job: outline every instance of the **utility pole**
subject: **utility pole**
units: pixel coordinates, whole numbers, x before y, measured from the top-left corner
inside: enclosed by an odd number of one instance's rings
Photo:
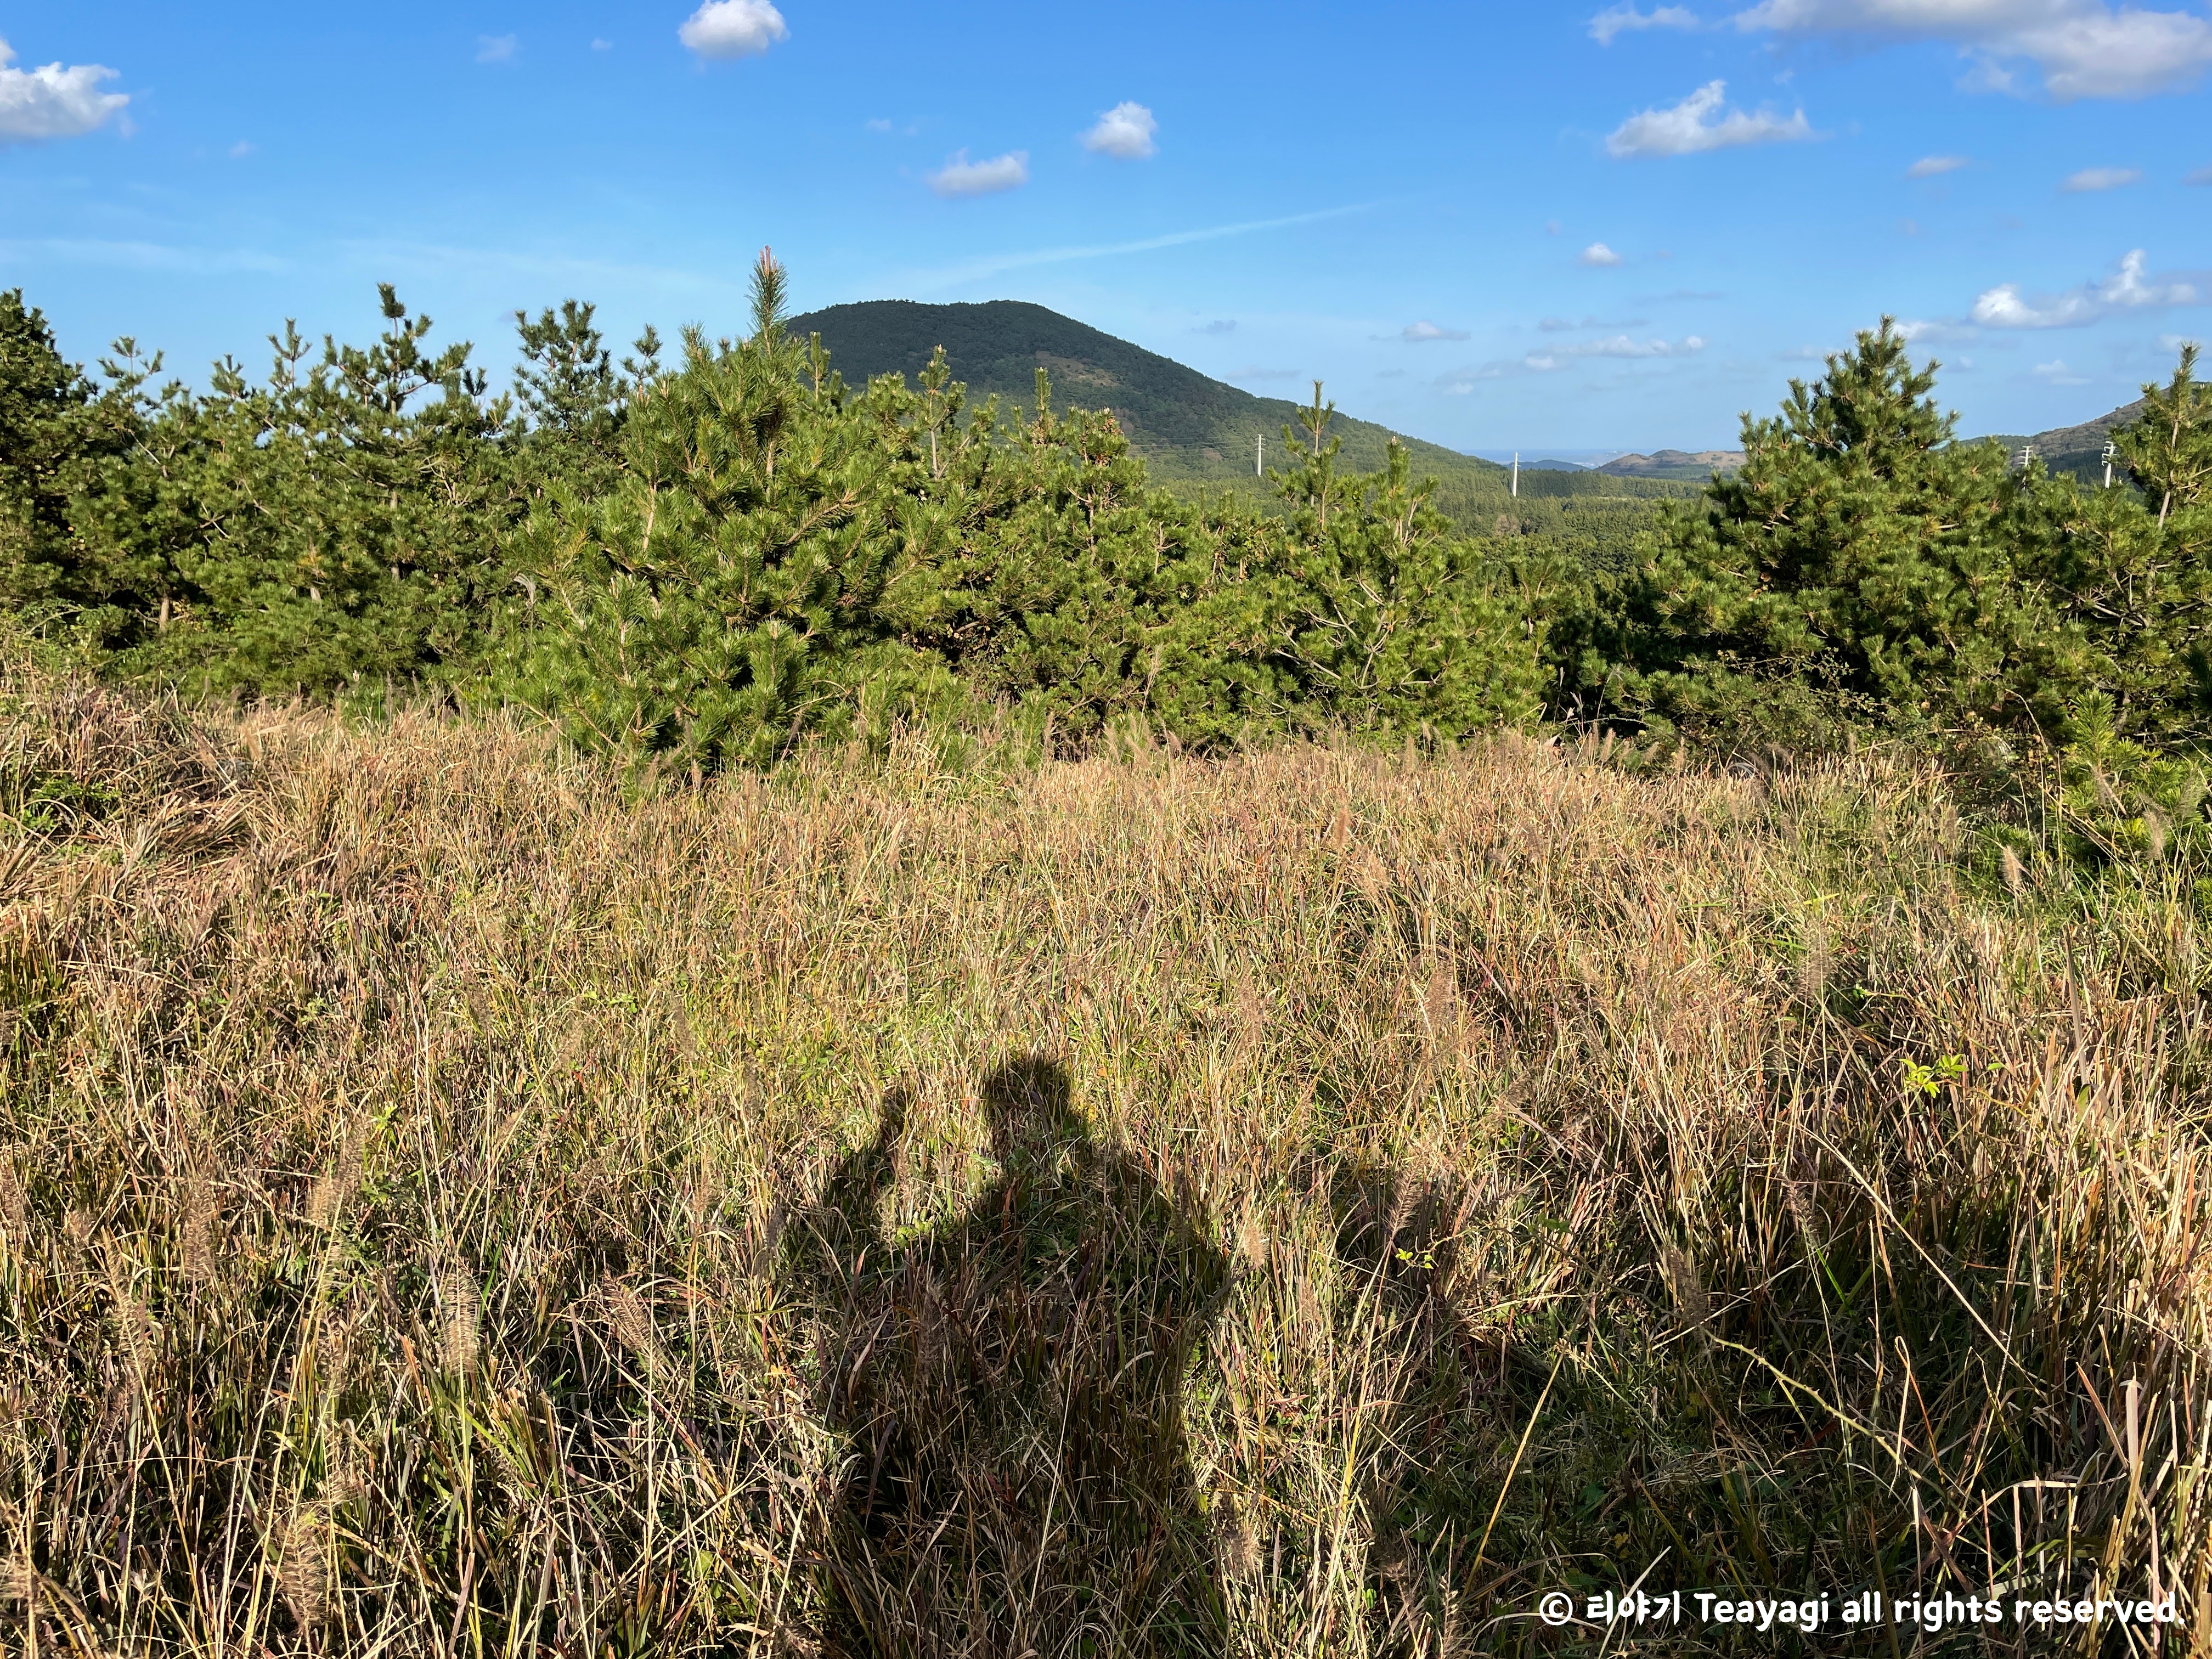
[[[1517,499],[1518,453],[1515,452],[1513,457],[1510,490],[1511,496]]]
[[[2112,483],[2113,467],[2117,451],[2116,443],[2108,441],[2103,447],[2102,457],[2104,463],[2104,488],[2110,489]]]
[[[1264,433],[1256,439],[1255,478],[1263,477],[1264,447]]]

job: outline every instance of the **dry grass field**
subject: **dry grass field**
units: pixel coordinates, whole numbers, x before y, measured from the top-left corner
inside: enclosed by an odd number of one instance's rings
[[[309,710],[193,714],[19,667],[7,673],[0,763],[0,1641],[25,1654],[556,1656],[2051,1652],[2059,1632],[1786,1636],[1697,1626],[1638,1635],[1536,1621],[1543,1592],[1645,1587],[2177,1594],[2186,1620],[2155,1650],[2210,1651],[2211,1057],[2191,869],[2182,854],[2080,888],[2029,862],[2012,890],[1966,882],[1959,820],[1934,775],[1872,757],[1767,780],[1625,775],[1594,750],[1510,739],[1434,757],[1305,746],[1209,762],[1143,748],[1079,763],[948,768],[924,742],[641,796],[520,726],[416,714],[363,728]]]

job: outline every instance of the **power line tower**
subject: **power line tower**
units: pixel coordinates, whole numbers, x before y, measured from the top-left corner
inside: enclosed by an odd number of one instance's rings
[[[2112,487],[2113,480],[2113,471],[2117,453],[2117,444],[2109,441],[2103,446],[2102,457],[2104,464],[2104,487],[2107,489]]]
[[[1264,451],[1264,433],[1257,437],[1255,450],[1255,474],[1256,479],[1263,477]]]
[[[1515,452],[1513,456],[1510,489],[1511,497],[1517,498],[1518,462],[1518,453]]]

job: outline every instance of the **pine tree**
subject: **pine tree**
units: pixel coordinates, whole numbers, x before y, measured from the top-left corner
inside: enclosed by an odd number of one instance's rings
[[[81,498],[99,490],[103,465],[129,453],[141,430],[141,387],[160,368],[159,359],[141,363],[133,342],[118,343],[119,362],[103,365],[108,381],[103,387],[62,357],[43,313],[26,305],[21,289],[0,291],[0,600],[20,611],[83,626],[86,613],[101,611],[119,597],[127,601],[131,574],[83,542],[73,523]]]
[[[1291,675],[1290,724],[1337,725],[1384,732],[1421,727],[1450,738],[1534,715],[1543,679],[1536,639],[1507,598],[1477,543],[1455,536],[1433,505],[1434,480],[1413,482],[1407,452],[1393,440],[1383,474],[1339,478],[1334,469],[1341,443],[1327,433],[1334,412],[1316,382],[1313,404],[1299,415],[1304,442],[1285,428],[1285,438],[1298,465],[1272,476],[1291,511],[1285,550],[1267,586],[1273,654]]]
[[[1661,729],[1687,728],[1726,748],[1832,745],[1856,722],[1943,734],[1948,739],[2035,744],[2061,737],[2088,680],[2081,631],[2059,612],[2047,580],[2065,494],[2036,467],[2012,472],[2000,447],[1954,442],[1954,421],[1932,401],[1935,366],[1914,367],[1905,341],[1887,318],[1811,386],[1796,380],[1778,418],[1744,420],[1744,468],[1711,485],[1698,513],[1676,515],[1624,594],[1613,681],[1617,699]]]

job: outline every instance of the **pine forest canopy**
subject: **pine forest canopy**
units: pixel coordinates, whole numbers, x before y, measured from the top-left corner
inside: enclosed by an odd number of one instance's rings
[[[1498,495],[1504,469],[1344,420],[1320,394],[1305,408],[1261,401],[1036,307],[845,307],[793,323],[781,270],[763,257],[745,338],[687,331],[672,354],[649,329],[618,365],[582,303],[517,318],[525,365],[505,396],[386,286],[382,333],[365,348],[276,334],[264,379],[227,360],[197,393],[125,339],[92,375],[67,362],[20,293],[0,294],[0,597],[15,622],[110,677],[217,696],[331,696],[374,706],[392,687],[537,709],[576,742],[663,775],[771,763],[808,740],[879,742],[902,723],[1064,751],[1137,727],[1205,750],[1322,731],[1433,742],[1542,719],[1603,723],[1645,755],[1822,753],[1874,735],[1940,750],[2001,795],[2031,778],[2075,791],[2082,823],[2112,818],[2124,776],[2180,813],[2212,728],[2212,403],[2191,351],[2117,428],[2116,488],[2013,464],[2002,444],[1960,441],[1904,339],[1887,321],[1743,431],[1743,465],[1695,491],[1682,483],[1523,472],[1522,486],[1649,491],[1641,500]],[[1174,458],[1235,422],[1254,434],[1272,418],[1266,502],[1176,478]]]

